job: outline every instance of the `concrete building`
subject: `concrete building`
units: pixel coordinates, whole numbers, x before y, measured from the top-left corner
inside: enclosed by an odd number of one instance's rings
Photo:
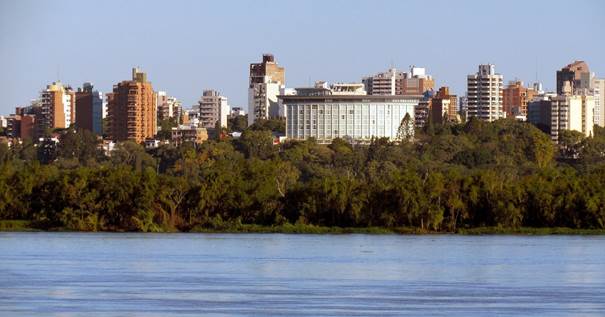
[[[250,64],[249,86],[248,93],[248,122],[250,126],[258,119],[266,119],[279,117],[283,110],[279,110],[279,102],[277,97],[280,93],[280,89],[285,88],[285,72],[284,68],[277,65],[273,55],[264,53],[262,62]]]
[[[385,72],[376,74],[372,76],[365,77],[361,80],[368,95],[403,95],[403,80],[406,76],[406,74],[402,72],[398,72],[394,67]]]
[[[102,135],[103,97],[102,93],[93,89],[93,85],[90,83],[84,83],[82,88],[78,89],[75,95],[76,101],[76,127],[79,129],[85,129],[98,135]]]
[[[154,137],[157,130],[157,122],[156,101],[154,92],[151,83],[147,81],[147,76],[137,68],[133,68],[132,73],[132,80],[127,80],[114,85],[112,94],[108,94],[108,108],[109,130],[110,138],[116,141],[131,140],[141,144],[145,139]]]
[[[529,101],[533,99],[533,97],[537,95],[537,91],[532,87],[525,87],[522,81],[511,81],[503,90],[503,109],[507,117],[527,116],[527,105]]]
[[[182,110],[182,105],[180,101],[176,97],[170,96],[169,97],[165,91],[158,91],[155,95],[156,99],[157,113],[157,117],[159,121],[165,120],[174,119],[177,124],[180,123],[181,112]]]
[[[199,114],[199,119],[202,127],[209,129],[214,129],[218,121],[220,127],[227,128],[227,121],[230,110],[227,97],[222,96],[218,91],[212,90],[205,90],[201,98],[198,102]]]
[[[528,121],[546,133],[550,135],[553,141],[558,142],[561,131],[566,130],[581,132],[584,136],[588,137],[593,135],[593,126],[594,96],[586,95],[577,95],[565,94],[561,95],[551,94],[547,94],[538,96],[528,104]]]
[[[574,62],[564,67],[556,73],[557,94],[560,95],[564,94],[563,90],[564,88],[565,82],[569,82],[571,89],[572,94],[584,94],[591,89],[593,75],[590,72],[588,65],[583,61],[574,61]]]
[[[41,92],[40,97],[41,110],[40,115],[37,119],[40,129],[43,130],[61,128],[68,128],[71,124],[75,123],[76,115],[75,103],[76,103],[75,93],[69,86],[65,86],[60,82],[53,82],[52,84],[47,86],[46,89]]]
[[[409,114],[412,127],[414,120],[414,109],[422,96],[366,95],[362,84],[335,84],[328,87],[326,83],[318,82],[314,88],[296,88],[296,95],[283,95],[278,97],[283,100],[286,110],[286,138],[294,140],[305,140],[313,137],[320,143],[329,143],[335,138],[343,138],[351,142],[368,142],[374,137],[386,137],[392,140],[397,140],[399,127],[405,115]]]
[[[397,91],[397,95],[414,96],[421,95],[426,92],[434,89],[434,81],[432,76],[426,74],[425,68],[423,68],[412,66],[409,73],[405,73],[404,78],[398,79],[402,82],[399,85],[402,89]]]
[[[503,76],[495,72],[495,66],[491,64],[479,65],[479,71],[475,74],[467,75],[467,96],[468,100],[467,111],[467,119],[474,117],[482,120],[491,122],[505,117],[505,113],[503,107]]]
[[[430,118],[431,122],[437,124],[442,124],[446,122],[455,122],[457,119],[457,96],[450,94],[449,87],[441,87],[432,99],[431,105]]]
[[[184,143],[189,142],[196,144],[200,144],[208,140],[208,133],[206,128],[200,127],[196,125],[180,125],[177,127],[172,128],[171,141],[175,146],[179,146]]]
[[[371,76],[365,77],[362,80],[365,89],[368,95],[408,95],[415,96],[424,94],[427,91],[434,90],[434,81],[432,77],[426,74],[425,68],[423,68],[412,66],[409,72],[399,72],[394,68],[389,69],[388,71]]]
[[[594,117],[594,124],[605,128],[605,79],[601,78],[594,78],[592,86],[595,100]]]

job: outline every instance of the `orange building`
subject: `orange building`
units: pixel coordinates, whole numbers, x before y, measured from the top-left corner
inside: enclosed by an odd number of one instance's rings
[[[503,89],[503,110],[506,114],[507,117],[514,117],[518,115],[527,116],[527,108],[528,102],[530,102],[537,93],[533,88],[524,87],[523,83],[524,82],[520,81],[509,82],[507,87]]]
[[[142,72],[137,68],[133,68],[132,73],[132,80],[128,81],[123,81],[113,86],[113,92],[107,95],[108,105],[109,137],[116,141],[130,140],[140,143],[144,142],[146,138],[152,138],[156,135],[157,127],[156,102],[154,92],[151,83],[147,81],[146,74]]]
[[[456,111],[457,105],[457,95],[450,95],[449,91],[449,87],[441,87],[433,98],[432,98],[430,110],[430,118],[431,122],[437,124],[441,124],[445,123],[444,119],[451,122],[456,121],[457,115]]]
[[[65,87],[61,82],[54,82],[41,92],[41,111],[39,120],[39,124],[42,130],[49,129],[66,128],[75,123],[75,93],[69,86]]]

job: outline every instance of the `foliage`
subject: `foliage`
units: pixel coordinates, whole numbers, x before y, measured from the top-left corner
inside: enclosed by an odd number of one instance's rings
[[[197,147],[186,145],[175,147],[167,145],[147,151],[140,145],[132,142],[119,143],[109,157],[98,151],[97,139],[85,132],[69,129],[62,132],[56,158],[39,160],[36,156],[36,146],[30,143],[18,144],[10,148],[0,143],[0,218],[9,230],[26,224],[34,228],[94,231],[227,231],[250,232],[267,231],[300,232],[532,232],[533,228],[570,228],[590,231],[605,229],[605,133],[597,128],[594,137],[573,139],[573,135],[557,149],[547,136],[531,125],[510,120],[502,120],[492,123],[471,120],[465,125],[437,126],[416,134],[414,142],[391,142],[387,139],[374,139],[369,145],[352,145],[341,139],[336,139],[329,145],[318,144],[313,140],[274,145],[271,131],[266,124],[246,129],[239,140],[209,141]],[[569,229],[553,229],[553,232],[565,232]]]

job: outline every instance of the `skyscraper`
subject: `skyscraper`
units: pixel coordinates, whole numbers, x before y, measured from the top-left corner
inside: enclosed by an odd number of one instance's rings
[[[46,89],[42,91],[40,99],[41,107],[40,117],[36,119],[40,130],[63,128],[67,128],[75,122],[75,93],[69,86],[65,86],[60,82],[54,82],[50,85],[48,85]]]
[[[99,135],[103,134],[102,127],[103,97],[101,92],[93,90],[93,85],[90,83],[84,83],[82,88],[79,88],[75,94],[76,102],[76,127],[80,129],[85,129]]]
[[[475,74],[467,76],[468,118],[477,117],[478,119],[491,122],[506,116],[503,110],[503,76],[495,73],[495,66],[491,64],[479,65],[479,71]]]
[[[280,93],[280,89],[285,88],[285,72],[284,68],[277,65],[273,55],[269,54],[263,54],[263,62],[250,64],[249,86],[248,95],[248,122],[250,126],[258,119],[265,119],[283,116],[283,109],[279,109],[279,102],[277,97]]]
[[[132,68],[132,80],[121,82],[113,86],[113,92],[108,95],[108,105],[109,133],[111,138],[117,141],[132,140],[138,143],[142,142],[147,138],[151,138],[155,135],[157,128],[156,101],[151,83],[147,81],[146,74],[142,72],[137,68]]]
[[[227,119],[230,110],[227,97],[221,96],[219,92],[214,90],[205,90],[198,104],[199,106],[199,118],[202,127],[214,129],[218,121],[220,126],[226,128],[227,126]]]

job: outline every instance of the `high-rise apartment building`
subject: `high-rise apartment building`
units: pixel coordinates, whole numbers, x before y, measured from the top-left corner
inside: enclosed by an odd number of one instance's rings
[[[522,81],[511,81],[503,90],[503,109],[507,117],[511,117],[520,116],[527,117],[527,105],[530,100],[537,94],[536,90],[532,87],[525,87]]]
[[[558,142],[561,131],[566,130],[582,132],[587,137],[593,135],[593,114],[595,101],[593,96],[587,95],[573,95],[566,93],[562,95],[550,94],[535,97],[528,105],[528,121],[533,124],[546,133],[550,135],[553,141]]]
[[[505,117],[503,106],[503,76],[495,72],[495,66],[491,64],[479,65],[479,71],[475,74],[467,75],[467,99],[468,97],[467,114],[467,118],[475,117],[482,120],[491,122]]]
[[[230,111],[227,97],[221,96],[219,92],[214,90],[205,90],[201,98],[198,103],[199,109],[199,118],[201,126],[208,129],[214,129],[219,121],[220,127],[227,128],[227,119]]]
[[[598,125],[605,128],[605,79],[601,78],[595,78],[593,81],[593,89],[595,101],[594,116],[594,124]]]
[[[250,64],[248,99],[248,122],[250,126],[258,119],[263,119],[274,118],[283,116],[283,110],[279,106],[279,101],[277,97],[280,93],[280,90],[285,87],[285,72],[284,68],[277,65],[273,55],[264,53],[262,63],[254,63]]]
[[[37,118],[37,123],[42,131],[49,129],[63,128],[67,128],[75,122],[75,117],[76,113],[75,104],[76,102],[75,93],[69,86],[65,86],[60,82],[53,82],[52,84],[47,86],[40,94],[40,101],[41,109],[39,118]]]
[[[563,93],[565,82],[569,82],[571,87],[571,94],[586,94],[591,88],[593,75],[590,72],[588,65],[583,61],[574,61],[574,62],[564,67],[556,73],[557,94],[562,95]]]
[[[388,69],[388,71],[371,76],[366,77],[362,79],[362,83],[363,83],[368,95],[402,95],[402,79],[405,78],[405,73],[399,72],[394,68]]]
[[[137,68],[133,68],[132,73],[132,80],[123,81],[114,85],[112,94],[108,94],[108,108],[109,130],[110,138],[117,141],[130,140],[141,143],[147,138],[153,138],[157,130],[157,122],[156,101],[153,89],[151,83],[147,81],[147,76]]]
[[[84,129],[99,135],[103,134],[102,127],[103,105],[103,96],[101,92],[93,89],[93,85],[87,82],[83,84],[83,87],[78,89],[75,94],[76,102],[76,127],[80,129]]]

